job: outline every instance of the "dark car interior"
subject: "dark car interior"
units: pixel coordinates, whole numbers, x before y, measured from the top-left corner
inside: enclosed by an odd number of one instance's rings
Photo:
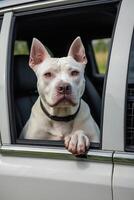
[[[111,38],[114,31],[114,25],[118,8],[118,1],[113,3],[84,5],[80,4],[76,6],[60,7],[56,7],[52,9],[45,9],[33,11],[27,13],[15,14],[14,32],[13,30],[14,41],[26,41],[30,50],[31,43],[33,38],[34,37],[38,38],[52,53],[54,57],[59,57],[66,56],[68,52],[70,46],[72,42],[77,36],[81,36],[85,48],[88,61],[85,72],[86,86],[85,92],[83,97],[90,107],[92,115],[95,120],[100,128],[101,124],[101,112],[103,99],[105,75],[99,75],[97,69],[95,59],[91,42],[94,39],[107,38]],[[19,138],[20,133],[22,129],[29,117],[31,112],[31,108],[38,96],[36,85],[36,79],[35,75],[28,65],[29,55],[14,55],[12,58],[12,66],[11,71],[12,76],[10,79],[10,85],[12,93],[10,99],[12,106],[11,110],[13,114],[11,116],[15,126],[11,127],[14,131],[12,138],[12,142],[16,144],[16,139]],[[13,46],[14,49],[14,43]]]

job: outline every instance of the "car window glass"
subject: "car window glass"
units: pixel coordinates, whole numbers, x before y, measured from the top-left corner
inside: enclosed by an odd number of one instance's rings
[[[126,122],[125,139],[125,144],[126,150],[133,151],[134,151],[134,34],[133,34],[131,46],[130,53],[128,69],[128,76],[127,85],[126,90],[127,88],[126,95],[126,111],[125,116]]]

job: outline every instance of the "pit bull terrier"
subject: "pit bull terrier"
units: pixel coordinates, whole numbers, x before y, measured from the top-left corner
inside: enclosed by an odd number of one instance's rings
[[[76,155],[84,154],[90,146],[90,142],[99,142],[99,129],[96,123],[92,117],[88,106],[81,98],[84,92],[85,86],[84,71],[87,61],[85,50],[80,37],[77,37],[73,42],[69,50],[67,57],[56,58],[52,58],[45,47],[38,39],[34,38],[32,43],[29,61],[29,65],[33,70],[37,77],[37,88],[39,93],[39,97],[33,106],[30,117],[23,129],[21,133],[21,138],[28,139],[51,140],[64,140],[65,147],[72,153]]]

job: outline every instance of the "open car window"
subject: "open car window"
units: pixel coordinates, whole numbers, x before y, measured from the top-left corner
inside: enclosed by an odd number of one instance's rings
[[[36,38],[41,41],[50,55],[57,58],[67,56],[70,47],[72,43],[77,36],[81,37],[85,50],[86,56],[88,61],[85,72],[85,76],[86,82],[85,91],[82,97],[90,109],[91,114],[100,131],[100,142],[101,140],[102,120],[101,118],[103,110],[102,105],[104,98],[103,94],[104,79],[98,80],[94,75],[92,70],[94,66],[93,60],[93,56],[90,52],[89,43],[93,45],[98,66],[98,71],[101,73],[106,73],[106,64],[109,52],[109,42],[114,30],[114,25],[118,8],[118,3],[115,3],[92,5],[83,6],[79,5],[76,7],[68,8],[64,7],[55,9],[45,10],[36,10],[36,12],[27,12],[15,15],[14,32],[14,39],[13,46],[14,52],[12,56],[12,71],[10,79],[12,89],[10,96],[10,105],[12,105],[10,116],[13,122],[11,126],[12,134],[12,143],[27,144],[35,145],[62,146],[64,145],[63,138],[60,140],[49,140],[49,138],[44,140],[20,138],[20,135],[30,116],[32,107],[38,98],[39,94],[37,87],[37,78],[34,72],[29,66],[29,55],[33,38]],[[104,41],[106,48],[103,55],[97,50],[96,43],[96,38],[109,38],[109,40]],[[105,60],[102,68],[101,63],[98,63],[98,55],[95,53],[99,53],[99,60],[104,56]],[[94,143],[90,145],[99,149],[101,142]]]

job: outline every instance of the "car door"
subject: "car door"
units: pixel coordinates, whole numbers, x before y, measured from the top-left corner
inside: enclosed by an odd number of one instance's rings
[[[105,88],[104,86],[104,95],[102,101],[104,105],[102,109],[102,117],[101,134],[101,140],[99,144],[92,144],[93,148],[92,147],[85,157],[77,157],[69,153],[60,142],[58,143],[45,141],[44,143],[37,141],[21,141],[15,138],[15,118],[13,110],[15,97],[13,81],[12,52],[15,36],[13,33],[18,27],[14,26],[19,15],[22,15],[26,21],[31,13],[40,13],[37,15],[41,16],[42,10],[48,14],[56,10],[59,12],[60,9],[65,12],[66,8],[72,8],[76,7],[83,8],[98,5],[100,4],[93,4],[76,1],[73,4],[72,1],[56,2],[43,2],[34,4],[29,4],[24,6],[12,8],[1,12],[5,12],[1,30],[0,43],[0,56],[1,62],[0,85],[0,111],[1,109],[0,121],[1,139],[2,143],[0,149],[0,199],[5,200],[18,200],[38,199],[42,200],[44,199],[48,200],[53,199],[75,199],[79,200],[84,199],[84,200],[92,198],[92,199],[97,200],[100,198],[104,200],[112,200],[113,190],[112,190],[113,160],[114,141],[116,141],[116,137],[114,133],[112,136],[111,123],[111,116],[107,114],[111,106],[108,95],[109,93],[109,79],[111,79],[111,71],[113,66],[110,67],[107,77],[107,83]],[[22,28],[19,33],[24,32],[23,33],[23,37],[20,33],[19,37],[25,39],[27,35],[26,31],[23,32],[23,20],[21,17],[22,20],[20,24]],[[109,134],[112,142],[109,148]],[[115,110],[113,117],[117,115],[118,110]],[[116,42],[116,38],[113,42],[113,49]],[[115,32],[118,31],[118,26]],[[116,143],[118,144],[118,139]]]
[[[118,32],[115,38],[117,43],[113,49],[113,58],[111,62],[116,69],[118,68],[120,72],[119,72],[118,76],[120,76],[120,85],[116,86],[116,91],[117,97],[120,102],[118,105],[122,110],[121,122],[119,122],[119,117],[117,123],[120,123],[120,126],[118,132],[120,136],[120,146],[116,147],[116,151],[115,151],[113,160],[114,162],[113,179],[112,183],[113,187],[113,199],[117,200],[123,200],[127,199],[130,200],[134,199],[134,156],[133,152],[134,148],[134,142],[133,138],[134,134],[134,124],[133,109],[134,95],[133,91],[134,85],[134,73],[133,75],[134,67],[134,61],[133,57],[134,47],[134,34],[133,30],[134,24],[134,17],[133,12],[134,6],[134,2],[130,0],[131,1],[123,1],[122,6],[121,15],[118,28]],[[121,88],[122,92],[118,93],[117,89]],[[115,83],[118,82],[114,79]],[[112,131],[116,134],[118,133],[113,131],[115,130]],[[127,15],[125,14],[127,10]]]

